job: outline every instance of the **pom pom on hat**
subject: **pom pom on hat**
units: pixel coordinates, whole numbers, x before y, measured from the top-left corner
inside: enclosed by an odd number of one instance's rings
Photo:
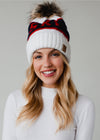
[[[61,17],[62,17],[63,13],[63,11],[59,8],[55,2],[50,2],[52,3],[48,2],[45,2],[41,4],[38,4],[36,8],[32,10],[30,17],[30,19],[31,21],[36,18],[39,17],[45,17],[49,18],[50,16],[55,15]]]

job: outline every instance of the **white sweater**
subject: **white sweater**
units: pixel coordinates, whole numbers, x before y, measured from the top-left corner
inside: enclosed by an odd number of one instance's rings
[[[74,106],[73,108],[73,112],[75,109],[74,120],[74,125],[69,128],[64,129],[66,130],[61,130],[56,133],[55,132],[57,128],[57,123],[53,115],[52,108],[54,96],[56,95],[56,89],[52,88],[50,88],[42,87],[42,95],[44,103],[44,108],[41,114],[37,120],[30,126],[24,122],[20,124],[16,127],[15,122],[18,115],[20,111],[22,106],[26,104],[26,102],[20,90],[17,90],[13,92],[8,96],[5,107],[4,114],[3,129],[2,140],[92,140],[94,128],[95,120],[95,107],[93,101],[91,101],[88,97],[83,95],[79,95],[79,97],[76,103],[76,111]]]

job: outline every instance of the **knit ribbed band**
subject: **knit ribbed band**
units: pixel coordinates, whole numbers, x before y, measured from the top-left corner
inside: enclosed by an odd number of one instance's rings
[[[28,33],[27,44],[26,51],[29,64],[31,64],[31,61],[33,52],[37,50],[37,49],[44,48],[53,48],[58,50],[65,55],[69,63],[70,61],[70,56],[71,52],[69,42],[69,38],[70,38],[68,30],[67,32],[67,27],[64,21],[61,17],[55,16],[52,17],[48,19],[46,17],[40,18],[35,18],[30,24],[28,28]]]

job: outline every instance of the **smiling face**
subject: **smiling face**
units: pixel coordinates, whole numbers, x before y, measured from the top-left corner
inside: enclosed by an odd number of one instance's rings
[[[60,77],[63,72],[64,67],[64,63],[61,55],[59,51],[51,48],[45,48],[41,49],[38,49],[38,50],[34,52],[33,57],[33,64],[34,70],[37,76],[43,82],[42,85],[46,87],[52,88],[56,87],[56,83],[57,81]]]

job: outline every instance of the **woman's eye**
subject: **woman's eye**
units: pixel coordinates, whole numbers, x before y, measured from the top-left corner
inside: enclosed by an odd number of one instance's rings
[[[54,53],[51,55],[55,56],[59,56],[59,53]]]
[[[42,57],[43,56],[36,56],[35,59],[38,59]]]

